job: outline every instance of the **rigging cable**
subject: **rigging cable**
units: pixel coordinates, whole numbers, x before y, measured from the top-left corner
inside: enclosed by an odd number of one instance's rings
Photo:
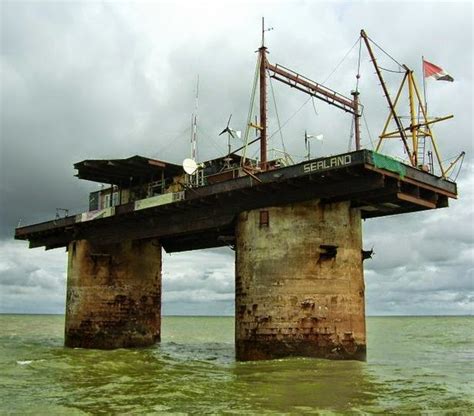
[[[363,38],[359,37],[359,42],[358,61],[357,65],[356,84],[355,89],[354,100],[359,94],[359,81],[361,76],[360,73],[361,59],[362,39]],[[352,119],[350,136],[349,141],[348,150],[350,152],[353,135],[352,129],[355,130],[357,126],[356,127],[356,123],[359,123],[359,115],[356,113]],[[360,127],[359,130],[359,137],[355,140],[357,141],[360,149]],[[357,109],[363,113],[363,106],[361,110],[360,102]],[[357,149],[357,142],[356,147]]]
[[[354,131],[355,125],[354,120],[355,122],[355,118],[351,118],[350,130],[348,146],[348,152],[352,151],[351,150],[351,146],[354,135]]]
[[[386,55],[395,62],[398,66],[403,68],[403,65],[401,64],[393,57],[380,46],[374,41],[369,37],[367,36],[368,39],[378,48]]]
[[[464,155],[461,159],[461,162],[457,173],[454,179],[454,181],[455,183],[461,171],[464,159]]]
[[[442,161],[443,164],[446,163],[450,162],[454,160],[460,156],[458,155],[459,156],[454,156],[447,158],[443,160]]]
[[[332,71],[321,84],[325,84],[338,69],[352,51],[359,41],[360,41],[361,37],[359,36],[356,41],[351,47],[341,60]],[[302,109],[313,97],[311,96],[281,125],[280,129],[283,129]],[[276,134],[280,131],[278,130],[277,130],[270,135],[268,139],[270,139]]]
[[[209,133],[210,132],[206,129],[202,128],[202,124],[201,122],[201,127],[198,127],[197,130],[203,136],[206,138],[208,143],[210,142],[213,145],[214,149],[218,151],[218,154],[222,154],[224,145],[215,141]]]
[[[359,81],[361,76],[360,75],[361,57],[362,42],[362,38],[360,36],[358,40],[359,42],[358,63],[357,68],[356,82],[356,86],[355,91],[358,92],[359,92]]]
[[[372,148],[373,149],[374,149],[374,145],[371,133],[370,132],[367,121],[365,116],[365,112],[362,112],[362,117],[364,121],[365,126],[368,133],[369,138]]]
[[[352,141],[354,137],[356,125],[354,124],[358,123],[357,115],[355,115],[355,116],[351,118],[350,130],[348,146],[348,152],[352,151],[351,150],[351,147]],[[359,82],[360,76],[361,50],[361,37],[359,37],[358,40],[359,44],[358,59],[357,69],[356,80],[356,84],[355,91],[358,95]],[[354,44],[353,48],[356,45]]]
[[[170,140],[165,143],[160,147],[157,150],[157,151],[152,154],[152,157],[157,157],[164,151],[173,143],[180,137],[185,135],[186,134],[190,131],[190,127],[188,126],[181,132],[176,135],[170,135]]]
[[[278,125],[278,132],[280,132],[280,135],[282,147],[283,150],[285,155],[285,160],[287,155],[286,148],[284,142],[281,125],[275,97],[272,79],[269,75],[269,77],[271,90],[273,102],[275,110],[276,117]]]
[[[319,115],[316,109],[314,98],[315,97],[311,96],[313,109],[316,116],[320,116]]]
[[[325,84],[338,69],[340,66],[348,56],[360,40],[362,38],[359,36],[355,43],[352,46],[333,70],[322,83],[323,84]]]
[[[379,66],[379,69],[389,72],[394,73],[403,73],[403,74],[407,72],[405,71],[393,70]]]
[[[249,134],[251,121],[255,104],[255,97],[256,87],[258,79],[261,60],[260,54],[259,55],[256,66],[253,85],[252,90],[249,109],[245,131],[244,138],[245,145],[241,161],[241,165],[245,165],[246,154],[248,143]]]
[[[282,124],[280,128],[282,129],[292,120],[311,99],[311,97],[309,97],[287,120]],[[278,129],[269,136],[269,139],[271,139],[274,135],[278,133]]]

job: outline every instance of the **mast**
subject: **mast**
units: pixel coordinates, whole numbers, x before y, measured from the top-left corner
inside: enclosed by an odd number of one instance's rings
[[[262,16],[262,43],[259,49],[259,54],[260,66],[259,70],[260,100],[260,164],[262,170],[266,170],[267,160],[267,113],[266,90],[266,68],[267,64],[266,59],[266,49],[264,42],[264,34],[265,32],[264,19]]]

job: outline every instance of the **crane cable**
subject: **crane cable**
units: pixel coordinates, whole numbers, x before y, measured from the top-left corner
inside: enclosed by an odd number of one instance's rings
[[[406,73],[406,71],[394,70],[393,70],[379,66],[380,69],[387,72],[396,73],[404,73],[402,74]]]
[[[273,85],[272,79],[273,78],[269,77],[271,90],[274,107],[278,126],[278,131],[280,134],[282,149],[285,155],[285,160],[287,157],[287,153],[282,132],[282,128],[281,126],[279,114],[278,112],[276,100]],[[272,137],[271,135],[270,138]]]
[[[368,36],[367,37],[368,41],[369,40],[378,48],[386,55],[391,59],[401,68],[403,68],[403,65],[399,63],[396,59],[387,52],[373,40]]]
[[[461,171],[463,165],[464,157],[464,155],[461,159],[461,162],[458,170],[456,176],[455,176],[453,181],[456,182],[457,179]]]
[[[357,44],[361,40],[361,36],[359,36],[356,41],[344,56],[341,60],[335,67],[333,70],[322,83],[323,84],[325,84],[338,69],[352,51]]]

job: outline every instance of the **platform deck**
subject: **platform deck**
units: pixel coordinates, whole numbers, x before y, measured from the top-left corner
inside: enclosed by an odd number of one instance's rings
[[[28,240],[31,248],[43,246],[47,249],[67,246],[70,241],[84,239],[110,243],[133,239],[159,237],[166,252],[173,252],[229,245],[233,245],[235,220],[237,215],[244,211],[316,199],[328,204],[350,199],[352,207],[361,209],[362,218],[370,218],[444,207],[448,206],[448,198],[457,198],[457,188],[455,183],[411,167],[386,156],[367,150],[359,151],[310,160],[294,165],[196,188],[186,189],[183,200],[139,210],[135,210],[134,202],[116,206],[114,215],[85,222],[79,221],[76,215],[22,227],[15,229],[15,239]]]

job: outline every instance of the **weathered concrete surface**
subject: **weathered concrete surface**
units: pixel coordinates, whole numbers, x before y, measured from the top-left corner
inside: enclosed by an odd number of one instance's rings
[[[108,349],[126,347],[137,347],[151,345],[160,340],[161,306],[161,246],[157,239],[147,239],[107,245],[93,245],[85,240],[74,241],[69,244],[68,273],[65,336],[65,346],[72,347]]]
[[[364,286],[362,258],[361,219],[359,210],[351,209],[349,201],[324,205],[316,201],[302,203],[245,212],[240,215],[236,229],[236,355],[238,360],[250,360],[267,359],[289,356],[307,356],[340,359],[366,359],[366,345]],[[267,214],[260,211],[268,211],[268,226],[264,224]]]

